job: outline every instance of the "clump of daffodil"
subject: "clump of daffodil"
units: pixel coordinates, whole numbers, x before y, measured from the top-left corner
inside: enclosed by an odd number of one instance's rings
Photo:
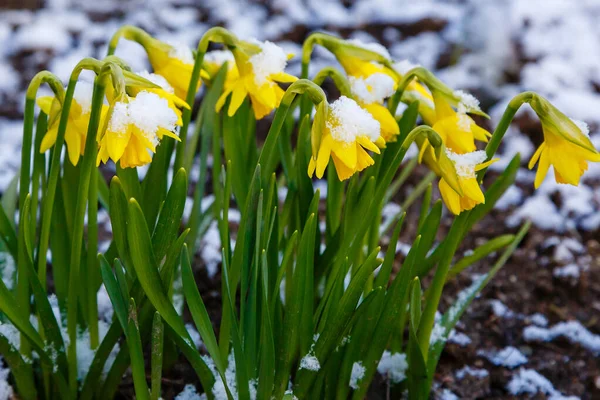
[[[560,114],[555,118],[551,118],[541,115],[544,140],[532,157],[529,163],[530,170],[539,162],[534,184],[537,189],[543,181],[550,167],[553,166],[556,183],[578,185],[581,177],[588,167],[588,162],[600,162],[600,155],[591,142],[588,135],[589,130],[585,123],[572,120],[562,114],[557,109],[551,110]]]
[[[216,105],[216,110],[220,111],[229,95],[231,95],[228,111],[228,116],[233,116],[242,104],[245,98],[249,97],[256,119],[261,119],[267,115],[280,104],[284,91],[277,83],[293,83],[297,78],[284,72],[289,56],[277,45],[269,41],[252,43],[240,41],[238,45],[231,50],[236,61],[237,75],[229,74],[224,86],[224,90]]]
[[[308,173],[311,178],[315,173],[318,178],[322,177],[331,157],[332,158],[339,180],[345,180],[349,178],[355,173],[363,170],[374,163],[367,150],[377,153],[381,152],[375,143],[380,137],[380,124],[367,111],[362,108],[352,99],[342,96],[330,105],[324,104],[319,105],[313,126],[312,138],[313,154],[309,162]]]
[[[101,161],[106,163],[110,157],[115,163],[119,162],[122,168],[142,166],[152,161],[151,153],[156,152],[156,147],[165,136],[180,140],[176,133],[176,126],[181,125],[180,117],[173,109],[168,99],[154,92],[146,90],[140,90],[134,98],[122,93],[110,107],[109,116],[104,133],[99,139],[99,150],[97,160],[98,165]]]
[[[69,113],[65,134],[65,141],[67,148],[67,153],[70,161],[73,165],[77,165],[79,159],[84,153],[91,108],[93,85],[84,81],[80,81],[76,85]],[[55,144],[57,137],[60,118],[60,105],[57,99],[51,96],[45,96],[37,98],[37,104],[49,117],[48,129],[42,140],[40,147],[40,152],[44,153]],[[103,105],[101,112],[101,121],[103,120],[109,107]]]
[[[472,209],[478,204],[485,203],[485,197],[477,180],[476,176],[476,172],[485,168],[497,160],[492,160],[485,162],[487,157],[485,151],[478,151],[462,154],[458,154],[446,149],[446,155],[453,162],[462,195],[452,188],[443,176],[439,180],[439,189],[444,202],[448,208],[453,214],[458,215],[463,211]]]

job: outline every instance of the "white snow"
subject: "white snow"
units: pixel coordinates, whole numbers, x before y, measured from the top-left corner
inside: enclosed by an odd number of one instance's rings
[[[464,379],[467,375],[478,378],[482,379],[489,376],[489,372],[487,370],[478,368],[473,368],[469,366],[466,366],[456,372],[456,378],[460,380]]]
[[[475,177],[475,169],[477,165],[484,162],[487,157],[485,151],[481,150],[463,154],[459,154],[455,153],[448,149],[446,149],[446,154],[454,163],[457,173],[459,177],[467,178],[471,178]]]
[[[364,79],[363,78],[350,76],[349,79],[352,94],[361,104],[370,104],[374,103],[381,104],[387,98],[394,94],[395,90],[394,89],[395,82],[389,75],[382,73],[375,73]]]
[[[169,56],[173,58],[177,59],[183,63],[189,65],[193,65],[195,61],[193,55],[192,50],[188,46],[183,43],[179,42],[171,42],[167,43],[172,47],[169,52]]]
[[[97,297],[98,317],[102,320],[111,324],[114,311],[114,309],[111,302],[105,287],[103,283],[99,289],[97,293]]]
[[[0,252],[0,260],[1,278],[5,285],[9,290],[13,289],[15,281],[16,266],[14,258],[7,252]]]
[[[226,62],[228,62],[228,69],[230,69],[234,66],[235,60],[233,54],[228,50],[215,50],[206,53],[204,57],[204,63],[211,63],[217,66],[221,66]]]
[[[0,335],[6,338],[10,345],[16,349],[20,349],[20,334],[17,328],[9,322],[3,322],[5,323],[0,322]]]
[[[211,390],[215,400],[227,400],[229,399],[222,379],[216,368],[213,360],[207,356],[202,356],[207,365],[212,372],[215,378],[215,383]],[[228,387],[234,400],[239,398],[238,393],[236,373],[235,355],[234,355],[233,350],[229,355],[227,360],[228,364],[224,375]],[[257,380],[249,380],[249,392],[251,400],[256,400],[257,390]]]
[[[459,98],[459,102],[458,105],[457,110],[459,114],[464,114],[477,111],[480,111],[479,100],[472,95],[464,91],[460,90],[457,90],[453,92],[454,96]]]
[[[262,43],[258,43],[261,49],[260,52],[250,57],[249,61],[252,65],[253,72],[256,85],[261,86],[268,82],[268,79],[271,75],[283,72],[287,64],[287,55],[281,47],[270,41],[266,41]]]
[[[459,397],[450,390],[446,388],[444,388],[440,396],[440,400],[459,400]]]
[[[569,278],[575,280],[579,279],[580,273],[580,267],[576,264],[569,264],[562,267],[558,267],[554,268],[553,273],[554,277],[565,278]]]
[[[521,368],[512,378],[506,387],[510,394],[515,395],[528,394],[533,395],[540,392],[544,394],[548,395],[548,399],[559,400],[573,400],[578,398],[572,396],[566,397],[556,390],[550,381],[538,372],[532,369]]]
[[[353,363],[352,368],[349,384],[349,386],[353,389],[357,390],[359,387],[359,383],[363,378],[366,371],[366,369],[362,364],[362,362],[358,361]]]
[[[142,91],[128,104],[128,112],[129,122],[134,125],[143,132],[146,137],[156,146],[159,141],[157,134],[159,127],[170,131],[174,131],[178,118],[175,112],[170,108],[167,100],[152,92]]]
[[[378,364],[377,371],[382,375],[386,376],[393,383],[399,383],[403,381],[406,377],[406,372],[408,368],[407,358],[406,354],[402,353],[392,353],[386,349],[383,354],[381,359]]]
[[[300,369],[306,369],[312,371],[319,371],[320,367],[320,363],[318,359],[310,352],[302,358],[300,364]]]
[[[201,337],[199,333],[193,324],[189,323],[185,323],[185,327],[188,333],[192,339],[194,345],[196,349],[200,349],[203,343],[201,339]]]
[[[497,366],[501,366],[506,367],[512,369],[528,362],[527,357],[516,348],[512,346],[508,346],[498,352],[492,351],[479,350],[477,354],[486,358],[493,364]]]
[[[175,398],[175,400],[201,400],[202,398],[197,392],[195,386],[191,384],[186,384],[183,391],[178,394]]]
[[[10,373],[10,369],[6,368],[0,367],[0,400],[9,400],[14,398],[14,392],[12,387],[8,381]],[[1,358],[0,356],[0,360],[3,361]]]
[[[367,111],[362,108],[353,100],[344,96],[342,96],[330,105],[330,111],[329,118],[326,125],[334,139],[346,143],[351,143],[355,142],[356,138],[363,135],[368,137],[374,142],[380,135],[380,124]]]
[[[580,345],[595,354],[600,354],[600,335],[593,334],[578,321],[567,321],[558,323],[550,328],[546,328],[537,326],[529,326],[524,329],[523,336],[526,341],[551,341],[559,337],[564,337],[571,343]]]

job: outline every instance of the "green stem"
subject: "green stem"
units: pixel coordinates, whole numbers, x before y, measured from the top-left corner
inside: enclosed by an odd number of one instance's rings
[[[314,76],[313,80],[317,85],[322,86],[323,82],[327,77],[331,78],[338,89],[341,95],[347,97],[352,98],[352,95],[349,81],[339,70],[333,67],[325,67]]]
[[[90,345],[91,349],[96,349],[99,344],[98,317],[97,298],[97,284],[100,278],[97,257],[93,256],[98,253],[98,224],[97,220],[98,210],[98,172],[97,168],[92,168],[90,176],[89,185],[88,221],[87,234],[88,243],[87,252],[87,289],[86,293],[88,297],[87,303],[88,307],[88,327],[90,335]],[[90,158],[95,160],[97,156],[97,146],[93,146],[90,150]]]
[[[77,379],[77,315],[79,288],[79,272],[81,260],[85,213],[88,197],[91,177],[95,162],[96,146],[96,134],[98,129],[105,88],[106,65],[95,80],[90,117],[87,134],[84,155],[82,161],[80,179],[78,189],[76,206],[73,221],[73,231],[70,266],[69,283],[67,306],[67,318],[68,332],[70,340],[68,353],[69,371],[69,384],[72,397],[76,397],[78,384]]]
[[[38,248],[38,272],[39,278],[44,288],[46,287],[46,256],[48,249],[53,210],[61,165],[60,159],[69,115],[75,88],[79,76],[82,70],[87,69],[95,70],[97,62],[97,60],[86,58],[79,62],[72,72],[64,99],[62,105],[60,118],[55,145],[52,153],[47,188],[43,200],[42,208],[40,238]]]
[[[258,165],[261,165],[262,171],[263,182],[269,182],[269,178],[275,169],[276,166],[277,156],[275,149],[280,133],[290,107],[297,94],[302,94],[306,93],[313,103],[317,104],[326,100],[326,96],[322,89],[313,82],[305,79],[300,79],[291,84],[286,91],[277,110],[258,159]]]
[[[512,98],[504,112],[485,149],[488,160],[492,159],[498,149],[502,140],[519,108],[525,103],[528,103],[537,95],[533,92],[523,92]],[[478,172],[477,176],[479,180],[482,180],[487,168]]]
[[[173,172],[178,171],[183,165],[187,140],[187,132],[191,118],[193,106],[199,81],[202,64],[210,42],[214,42],[223,43],[230,47],[235,47],[237,40],[235,36],[225,29],[220,27],[214,27],[205,32],[198,44],[194,65],[186,97],[186,101],[191,109],[182,109],[182,125],[180,131],[180,135],[181,142],[177,144]]]
[[[19,189],[19,206],[20,218],[25,222],[24,208],[25,202],[30,190],[31,176],[31,158],[35,102],[39,87],[44,83],[48,83],[59,101],[62,102],[64,95],[64,89],[59,79],[54,75],[47,71],[42,71],[35,75],[30,84],[27,90],[24,117],[24,122]],[[22,312],[29,314],[30,307],[29,284],[29,279],[26,267],[27,258],[28,256],[25,241],[25,235],[18,235],[17,284],[16,296]],[[22,334],[21,347],[21,353],[25,355],[30,355],[30,346],[27,339]]]

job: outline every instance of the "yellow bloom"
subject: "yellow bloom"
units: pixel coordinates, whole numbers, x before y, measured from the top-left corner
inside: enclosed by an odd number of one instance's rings
[[[488,131],[478,126],[466,113],[472,110],[473,105],[459,103],[458,112],[454,111],[450,104],[445,100],[441,94],[434,93],[433,97],[435,106],[436,118],[433,124],[432,128],[439,134],[447,148],[456,153],[461,154],[472,152],[476,150],[475,139],[486,142],[491,135]],[[469,100],[476,101],[473,97],[468,97]]]
[[[529,170],[539,161],[534,184],[537,189],[543,181],[551,164],[554,168],[555,179],[557,183],[569,184],[577,186],[581,177],[588,167],[588,161],[595,162],[600,162],[600,155],[596,150],[587,135],[588,130],[586,124],[573,121],[567,118],[561,118],[559,127],[542,118],[542,125],[544,137],[544,141],[536,151],[529,162]]]
[[[444,177],[441,177],[439,183],[439,189],[444,202],[448,208],[453,214],[458,215],[463,211],[472,209],[478,204],[485,204],[485,197],[476,178],[476,172],[485,168],[497,160],[491,160],[485,163],[486,155],[485,151],[479,151],[463,154],[458,154],[448,151],[447,154],[454,164],[458,178],[458,182],[462,191],[462,195],[456,192],[448,183]]]
[[[177,114],[171,107],[167,98],[162,97],[157,93],[144,90],[139,92],[135,97],[125,96],[111,106],[112,110],[104,134],[99,140],[99,147],[97,165],[101,161],[106,163],[110,157],[115,163],[120,162],[121,168],[142,166],[152,161],[151,152],[156,152],[156,147],[165,135],[180,141],[178,136],[174,133],[176,126],[181,125]]]
[[[380,136],[380,127],[378,122],[374,119],[352,99],[343,96],[330,105],[325,121],[322,127],[322,132],[316,153],[314,148],[309,164],[308,173],[311,177],[316,173],[317,178],[322,178],[331,156],[339,179],[344,180],[349,178],[355,173],[360,171],[375,163],[366,150],[380,153],[379,149],[374,143]],[[311,140],[315,141],[317,135],[313,134]],[[318,124],[316,115],[314,124]]]
[[[92,97],[93,85],[87,82],[81,81],[77,83],[70,109],[65,134],[65,140],[68,156],[70,161],[73,165],[77,165],[80,156],[84,154],[88,126],[89,122]],[[44,96],[37,99],[37,103],[42,110],[49,116],[48,130],[42,140],[40,147],[40,152],[44,153],[55,144],[57,137],[60,118],[60,104],[53,96]],[[108,107],[103,105],[101,112],[101,123],[105,117]]]
[[[381,131],[381,140],[377,143],[380,147],[384,147],[386,142],[396,141],[396,137],[399,133],[399,127],[394,117],[387,108],[383,106],[383,101],[394,93],[395,82],[389,75],[379,72],[377,72],[365,78],[352,76],[349,78],[352,94],[359,104],[370,113],[372,117],[380,123]]]
[[[181,98],[186,98],[190,82],[195,61],[193,53],[191,49],[185,45],[177,44],[171,45],[152,38],[141,43],[145,48],[148,54],[149,60],[155,73],[164,77],[174,89],[176,95]],[[202,80],[199,80],[197,91],[199,88]]]
[[[247,96],[249,97],[256,119],[261,119],[267,115],[280,104],[284,91],[276,82],[286,83],[295,82],[297,78],[284,72],[288,57],[282,49],[269,41],[255,45],[249,44],[243,48],[236,47],[233,51],[237,66],[238,76],[233,75],[225,81],[224,91],[218,100],[216,106],[217,113],[223,106],[227,98],[231,93],[231,98],[228,110],[228,115],[233,116],[239,108]]]
[[[181,108],[191,109],[187,103],[174,93],[174,89],[163,76],[145,71],[143,71],[138,73],[138,75],[146,79],[160,87],[161,88],[141,88],[131,87],[128,91],[134,96],[135,96],[142,91],[145,91],[157,94],[158,96],[167,100],[170,109],[177,115],[178,119],[176,125],[181,127],[182,123],[182,113]]]

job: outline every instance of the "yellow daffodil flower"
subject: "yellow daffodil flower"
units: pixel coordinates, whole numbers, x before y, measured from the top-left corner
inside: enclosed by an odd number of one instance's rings
[[[157,94],[158,96],[167,100],[170,109],[177,115],[178,119],[176,125],[181,127],[182,123],[182,108],[189,109],[191,108],[186,102],[176,95],[174,89],[163,76],[145,71],[142,71],[137,74],[160,87],[161,88],[145,88],[133,87],[128,90],[135,96],[142,91],[145,91]]]
[[[91,108],[93,85],[87,82],[81,81],[77,83],[71,104],[65,134],[65,140],[68,156],[70,161],[73,165],[77,165],[79,159],[84,153]],[[55,144],[57,137],[60,118],[60,104],[53,96],[44,96],[37,99],[37,103],[42,110],[49,116],[48,130],[42,140],[40,147],[40,152],[43,153],[50,149]],[[101,113],[101,123],[104,118],[108,109],[108,106],[103,106]]]
[[[147,52],[148,57],[153,69],[156,74],[163,76],[174,89],[175,94],[180,98],[186,98],[195,61],[192,50],[187,46],[180,44],[168,44],[153,38],[147,38],[141,42]],[[205,71],[201,71],[201,76],[209,78]],[[202,80],[199,80],[197,91],[199,88]]]
[[[250,44],[232,49],[237,65],[238,76],[233,75],[226,80],[224,87],[224,91],[218,100],[216,106],[217,113],[223,106],[227,98],[231,93],[231,98],[228,110],[228,115],[233,116],[242,104],[245,98],[249,97],[256,119],[261,119],[267,115],[280,104],[285,91],[276,83],[290,83],[296,81],[296,77],[283,72],[287,64],[288,57],[282,49],[273,43],[267,41],[256,45]]]
[[[109,119],[106,125],[105,133],[99,140],[99,150],[97,160],[97,165],[101,161],[106,163],[110,157],[115,163],[119,161],[122,168],[142,166],[152,161],[150,152],[154,153],[158,145],[165,135],[180,140],[175,131],[176,126],[180,125],[178,115],[171,107],[167,98],[162,97],[156,93],[143,90],[134,97],[124,96],[113,104]]]
[[[360,171],[375,163],[366,150],[376,153],[381,152],[374,142],[380,137],[380,125],[367,111],[362,108],[352,99],[342,96],[329,106],[322,129],[322,132],[316,153],[314,148],[309,164],[308,173],[311,177],[316,173],[317,178],[322,178],[331,157],[339,179],[344,180],[348,179],[355,173]],[[314,123],[317,124],[317,116]],[[313,134],[313,142],[316,135]]]
[[[446,100],[439,93],[434,93],[433,97],[435,106],[436,118],[432,128],[439,134],[447,148],[458,154],[462,154],[472,152],[476,150],[475,140],[486,142],[491,135],[488,131],[478,126],[467,113],[476,105],[459,102],[458,111],[457,113]],[[472,102],[477,100],[472,97],[464,97]]]
[[[556,183],[578,185],[581,177],[588,167],[588,162],[600,162],[600,155],[594,147],[587,134],[588,129],[586,124],[578,121],[573,121],[567,118],[562,118],[559,123],[552,123],[542,118],[542,125],[544,137],[544,141],[536,151],[529,162],[529,169],[531,169],[539,162],[534,184],[536,189],[541,185],[551,165],[553,166]]]
[[[497,160],[492,160],[485,162],[486,156],[485,151],[478,151],[462,154],[457,154],[447,150],[447,156],[454,164],[460,187],[462,191],[462,195],[456,192],[448,183],[444,177],[440,177],[439,188],[443,201],[451,212],[456,215],[460,214],[463,211],[472,209],[478,204],[485,204],[485,197],[476,178],[476,172],[485,168]]]

